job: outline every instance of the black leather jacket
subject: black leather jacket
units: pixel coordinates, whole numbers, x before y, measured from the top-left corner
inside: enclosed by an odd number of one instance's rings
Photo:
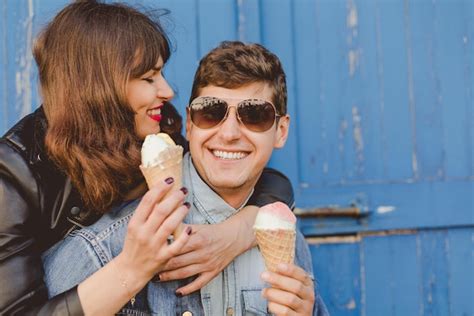
[[[41,253],[60,240],[73,229],[94,223],[100,216],[84,208],[78,195],[68,178],[57,169],[47,157],[44,148],[44,138],[46,127],[46,120],[41,106],[38,110],[22,119],[0,139],[0,315],[83,315],[76,287],[49,300],[43,279],[43,271],[41,259]],[[282,201],[292,207],[294,203],[291,185],[289,181],[284,175],[273,169],[265,169],[249,202],[251,204],[260,206],[278,200]]]

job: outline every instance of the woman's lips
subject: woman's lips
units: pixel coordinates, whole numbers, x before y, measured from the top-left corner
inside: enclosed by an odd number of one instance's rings
[[[162,115],[160,114],[153,114],[155,115],[150,115],[149,117],[154,120],[158,122],[160,122],[162,119]]]

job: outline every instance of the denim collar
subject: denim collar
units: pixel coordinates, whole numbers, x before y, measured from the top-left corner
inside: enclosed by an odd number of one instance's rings
[[[204,182],[195,168],[189,153],[186,153],[184,159],[184,169],[185,185],[189,186],[190,191],[195,206],[199,212],[206,220],[210,224],[220,223],[236,213],[246,204],[254,190],[252,191],[241,206],[237,210],[228,204],[214,191]]]

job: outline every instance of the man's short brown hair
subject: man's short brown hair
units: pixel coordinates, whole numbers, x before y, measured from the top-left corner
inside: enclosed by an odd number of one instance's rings
[[[285,115],[287,111],[287,93],[285,73],[278,57],[263,46],[255,43],[248,44],[238,41],[224,41],[217,47],[212,50],[205,56],[201,60],[195,75],[190,100],[190,102],[199,95],[200,89],[210,85],[232,89],[256,82],[263,82],[268,84],[272,88],[273,92],[272,101],[279,115]]]

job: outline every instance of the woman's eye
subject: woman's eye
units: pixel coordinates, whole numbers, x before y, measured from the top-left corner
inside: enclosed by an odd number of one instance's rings
[[[154,79],[150,77],[151,78],[143,78],[143,80],[149,83],[153,83],[154,81]]]

